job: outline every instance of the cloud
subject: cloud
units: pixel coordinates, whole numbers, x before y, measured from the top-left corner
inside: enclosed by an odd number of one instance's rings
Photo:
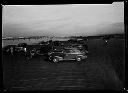
[[[4,10],[3,13],[2,21],[4,28],[3,26],[3,31],[4,35],[13,35],[17,36],[22,35],[54,35],[58,36],[71,35],[82,35],[80,34],[89,35],[95,35],[98,33],[108,33],[108,30],[114,29],[115,33],[116,31],[122,27],[114,26],[110,26],[109,24],[121,22],[123,22],[124,18],[123,9],[123,4],[117,3],[119,4],[115,3],[114,4],[102,5],[86,5],[82,4],[70,5],[44,5],[36,6],[38,5],[32,6],[5,6],[3,10]],[[101,31],[101,29],[104,29],[104,31]],[[123,30],[121,30],[119,31],[116,32],[119,32]],[[101,25],[105,24],[104,25],[104,26]]]

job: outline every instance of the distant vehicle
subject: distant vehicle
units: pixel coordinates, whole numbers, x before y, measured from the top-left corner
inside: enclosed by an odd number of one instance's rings
[[[36,51],[38,51],[34,48],[30,50],[25,53],[27,59],[31,59],[32,58],[36,55]]]
[[[60,50],[55,50],[48,53],[49,58],[48,56],[49,60],[50,60],[56,63],[57,62],[65,60],[75,60],[79,62],[80,61],[83,59],[86,59],[87,57],[86,53],[83,51],[81,51],[76,48],[68,48]]]
[[[61,42],[59,41],[53,41],[53,45],[56,46],[61,46]]]
[[[48,42],[40,41],[42,42],[37,43],[40,45],[48,45]]]
[[[27,43],[20,43],[19,42],[18,47],[26,47],[27,45]]]
[[[69,39],[68,42],[73,43],[77,43],[77,39]]]
[[[20,43],[15,47],[15,51],[18,52],[27,52],[27,44],[25,43]]]
[[[6,47],[2,48],[2,53],[5,54],[12,54],[14,49],[15,45],[7,45],[9,46],[4,46]]]
[[[39,55],[47,55],[49,51],[53,50],[52,49],[52,46],[47,45],[43,45],[40,49],[36,50],[36,54]]]
[[[86,44],[72,44],[71,47],[73,47],[77,48],[81,50],[86,50],[84,51],[88,52],[88,45]]]

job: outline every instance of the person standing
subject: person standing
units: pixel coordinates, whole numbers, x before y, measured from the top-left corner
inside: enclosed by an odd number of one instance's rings
[[[13,51],[14,51],[12,46],[11,48],[10,46],[10,51],[12,56],[13,55]]]

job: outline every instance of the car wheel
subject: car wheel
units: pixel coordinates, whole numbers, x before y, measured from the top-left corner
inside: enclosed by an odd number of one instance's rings
[[[78,62],[82,60],[81,59],[80,57],[76,57],[78,58],[76,59]]]
[[[52,59],[51,55],[49,58],[48,56],[49,60],[53,60]]]
[[[39,49],[38,51],[37,49],[36,54],[38,54],[39,56],[40,52]]]
[[[53,58],[53,62],[55,63],[59,62],[59,59],[57,58]]]

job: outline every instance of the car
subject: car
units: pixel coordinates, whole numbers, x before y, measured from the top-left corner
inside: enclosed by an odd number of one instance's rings
[[[87,58],[87,56],[85,52],[83,51],[78,50],[80,49],[74,48],[63,48],[65,49],[55,50],[54,50],[48,53],[48,56],[50,57],[48,57],[50,61],[52,61],[56,63],[57,62],[65,60],[75,60],[79,62],[82,60]]]
[[[41,45],[48,45],[48,42],[42,41],[37,44]]]
[[[87,44],[72,44],[72,47],[75,47],[79,49],[80,50],[84,50],[87,54],[88,52],[88,48]]]
[[[12,53],[14,48],[15,48],[15,45],[9,45],[2,48],[2,53],[4,54],[8,54]]]
[[[26,58],[29,59],[34,58],[32,57],[36,56],[36,48],[32,48],[34,49],[28,50],[25,54]]]
[[[47,55],[49,51],[50,52],[52,50],[52,46],[48,45],[41,45],[41,47],[40,48],[36,50],[36,54],[39,55]]]
[[[26,52],[26,50],[27,44],[25,43],[20,43],[15,47],[15,51],[18,52]]]
[[[26,47],[27,45],[27,43],[19,43],[18,46],[21,47]]]

